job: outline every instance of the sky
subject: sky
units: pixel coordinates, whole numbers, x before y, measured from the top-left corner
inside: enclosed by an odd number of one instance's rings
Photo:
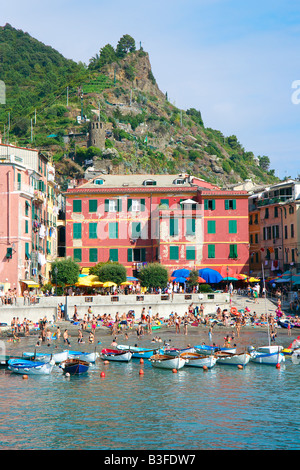
[[[225,137],[235,135],[246,151],[252,151],[255,156],[267,155],[270,159],[270,168],[275,170],[275,175],[281,178],[289,177],[296,178],[300,172],[300,0],[242,0],[126,0],[87,0],[83,3],[76,0],[15,0],[11,2],[0,1],[0,25],[10,24],[57,50],[67,58],[86,63],[108,43],[115,47],[122,36],[127,33],[135,39],[137,48],[141,45],[149,54],[153,74],[161,91],[168,94],[168,99],[180,109],[185,110],[193,107],[201,112],[205,126],[221,131]]]

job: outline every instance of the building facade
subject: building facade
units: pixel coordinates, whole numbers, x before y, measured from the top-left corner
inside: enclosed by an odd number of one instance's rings
[[[55,183],[55,176],[54,169],[46,156],[34,149],[22,148],[10,145],[0,144],[0,204],[1,218],[0,235],[1,239],[0,254],[1,259],[0,268],[0,288],[4,290],[16,288],[19,295],[26,288],[41,286],[48,278],[51,262],[56,257],[57,249],[55,240],[56,234],[57,210],[55,200],[58,189]]]
[[[192,176],[181,175],[101,175],[83,184],[68,189],[66,193],[66,256],[70,256],[79,263],[81,267],[88,268],[101,261],[117,261],[126,266],[128,275],[135,275],[146,263],[159,262],[168,268],[170,273],[177,268],[199,269],[205,267],[220,268],[227,265],[231,272],[248,274],[249,265],[248,198],[247,191],[222,191],[218,187]]]

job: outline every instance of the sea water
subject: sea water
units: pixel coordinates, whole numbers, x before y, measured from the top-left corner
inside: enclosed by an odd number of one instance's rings
[[[5,369],[0,369],[0,392],[1,400],[0,423],[0,449],[35,450],[67,450],[71,449],[100,450],[232,450],[299,449],[300,445],[298,393],[299,386],[300,366],[288,359],[279,367],[250,363],[241,370],[234,366],[217,365],[206,372],[201,368],[184,368],[175,373],[170,370],[154,369],[146,359],[143,364],[134,359],[128,363],[112,362],[106,365],[100,360],[90,367],[88,373],[67,378],[57,365],[50,376],[28,376],[28,380]],[[27,350],[25,337],[22,346],[23,350]],[[104,370],[105,378],[99,377]],[[142,367],[144,374],[138,374]]]

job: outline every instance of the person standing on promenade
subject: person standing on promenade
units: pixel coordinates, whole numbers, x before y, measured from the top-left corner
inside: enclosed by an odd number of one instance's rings
[[[63,335],[64,343],[67,343],[69,346],[70,344],[68,331],[66,328]]]

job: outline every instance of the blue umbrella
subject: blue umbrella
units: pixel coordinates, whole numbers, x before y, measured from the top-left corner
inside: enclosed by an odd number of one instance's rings
[[[135,281],[139,280],[135,277],[131,276],[127,276],[126,280],[127,278],[127,281]]]
[[[172,281],[175,282],[184,283],[188,280],[184,277],[177,277]]]
[[[187,269],[186,269],[182,268],[184,269],[178,269],[174,271],[173,270],[172,277],[185,277],[185,278],[189,277],[190,271]]]
[[[213,284],[218,283],[223,280],[223,278],[219,272],[210,268],[199,269],[199,276],[203,278],[207,283],[211,283]]]

